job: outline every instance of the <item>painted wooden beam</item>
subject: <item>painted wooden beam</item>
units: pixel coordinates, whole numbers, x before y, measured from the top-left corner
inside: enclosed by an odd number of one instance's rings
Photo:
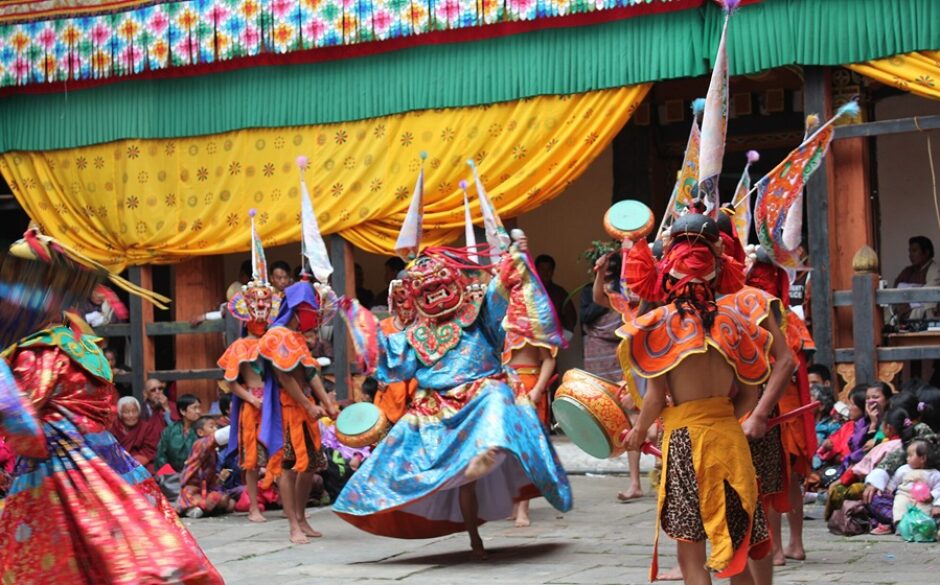
[[[940,115],[927,116],[878,121],[836,127],[834,140],[862,137],[874,137],[891,134],[906,133],[940,129]]]

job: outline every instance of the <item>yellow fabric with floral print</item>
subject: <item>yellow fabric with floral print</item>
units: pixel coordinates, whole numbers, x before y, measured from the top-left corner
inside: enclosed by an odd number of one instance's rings
[[[427,152],[425,187],[424,242],[429,245],[455,240],[462,233],[464,217],[459,181],[469,178],[467,159],[474,158],[497,211],[507,218],[526,212],[556,196],[584,171],[614,137],[649,91],[649,84],[565,96],[544,96],[485,106],[408,113],[380,118],[327,125],[242,130],[224,134],[171,140],[126,140],[83,148],[44,152],[11,152],[0,155],[0,169],[23,208],[46,232],[111,267],[176,261],[193,256],[241,252],[249,249],[248,210],[257,207],[256,225],[266,247],[298,241],[300,213],[298,155],[307,155],[312,163],[306,175],[322,232],[338,233],[362,250],[391,254],[414,187],[422,150]]]
[[[940,100],[940,51],[922,51],[905,54],[901,54],[881,59],[856,64],[846,65],[847,68],[885,84],[931,99]]]

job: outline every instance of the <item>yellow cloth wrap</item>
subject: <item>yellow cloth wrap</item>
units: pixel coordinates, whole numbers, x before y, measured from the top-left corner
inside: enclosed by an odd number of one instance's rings
[[[456,239],[464,233],[463,193],[458,183],[468,175],[467,159],[475,159],[496,211],[505,219],[520,215],[557,196],[591,164],[620,130],[648,92],[650,84],[562,96],[544,96],[482,106],[412,112],[379,118],[313,126],[249,129],[208,136],[159,140],[122,140],[106,144],[46,152],[8,152],[0,155],[0,170],[24,210],[48,234],[114,269],[137,264],[168,263],[196,256],[248,251],[251,231],[245,229],[249,209],[257,208],[256,227],[266,247],[300,241],[298,155],[308,155],[311,164],[306,176],[322,234],[338,233],[363,251],[391,255],[411,198],[420,163],[419,153],[426,150],[423,244],[436,246]],[[475,218],[481,216],[475,197],[471,204]]]
[[[664,432],[662,445],[663,478],[668,474],[670,437],[673,431],[684,428],[688,430],[699,494],[701,520],[712,548],[706,564],[711,569],[719,571],[718,577],[726,577],[741,572],[746,566],[752,524],[758,501],[758,488],[747,440],[735,415],[731,400],[727,397],[715,397],[691,401],[680,405],[665,408],[662,413]],[[733,546],[732,537],[728,526],[724,482],[728,482],[739,497],[743,508],[751,520],[746,537],[736,551]],[[656,540],[658,547],[659,525],[667,492],[665,479],[660,482],[659,491]],[[654,549],[654,559],[650,579],[656,580],[657,554]]]
[[[890,86],[931,99],[940,100],[940,51],[922,51],[895,55],[886,58],[860,63],[845,65],[849,69]]]

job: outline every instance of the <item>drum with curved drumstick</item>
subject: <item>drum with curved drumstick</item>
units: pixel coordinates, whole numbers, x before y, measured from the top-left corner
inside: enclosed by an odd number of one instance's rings
[[[654,229],[654,214],[647,205],[635,200],[622,200],[611,206],[605,214],[603,222],[605,230],[611,237],[620,241],[627,240],[637,241],[644,238]]]
[[[632,427],[629,418],[621,403],[619,396],[622,386],[617,383],[601,378],[580,369],[571,369],[565,373],[562,383],[557,390],[552,405],[553,414],[559,426],[575,445],[590,455],[600,459],[616,457],[625,452],[620,439],[622,432]]]
[[[391,426],[386,416],[381,409],[371,403],[362,402],[351,405],[343,409],[336,421],[336,435],[338,440],[344,444],[355,448],[359,448],[374,444],[384,438]]]

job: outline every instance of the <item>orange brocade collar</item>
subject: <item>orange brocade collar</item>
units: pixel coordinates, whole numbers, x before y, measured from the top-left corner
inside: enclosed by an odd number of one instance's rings
[[[766,380],[770,372],[770,352],[772,341],[770,333],[752,321],[745,318],[726,304],[719,302],[713,326],[710,332],[706,332],[700,317],[694,314],[681,315],[672,303],[660,307],[628,322],[618,330],[618,334],[624,341],[625,357],[636,373],[645,378],[653,378],[664,374],[677,366],[689,355],[705,353],[710,347],[720,352],[733,369],[738,380],[746,384],[760,384]]]
[[[318,362],[312,357],[302,333],[281,326],[270,328],[259,341],[259,351],[261,356],[269,361],[273,366],[282,371],[289,372],[300,366],[307,368],[318,368]]]
[[[231,382],[238,379],[241,363],[250,363],[254,362],[258,359],[260,352],[260,339],[251,337],[245,337],[237,340],[229,346],[217,362],[218,366],[224,370],[224,379]]]

